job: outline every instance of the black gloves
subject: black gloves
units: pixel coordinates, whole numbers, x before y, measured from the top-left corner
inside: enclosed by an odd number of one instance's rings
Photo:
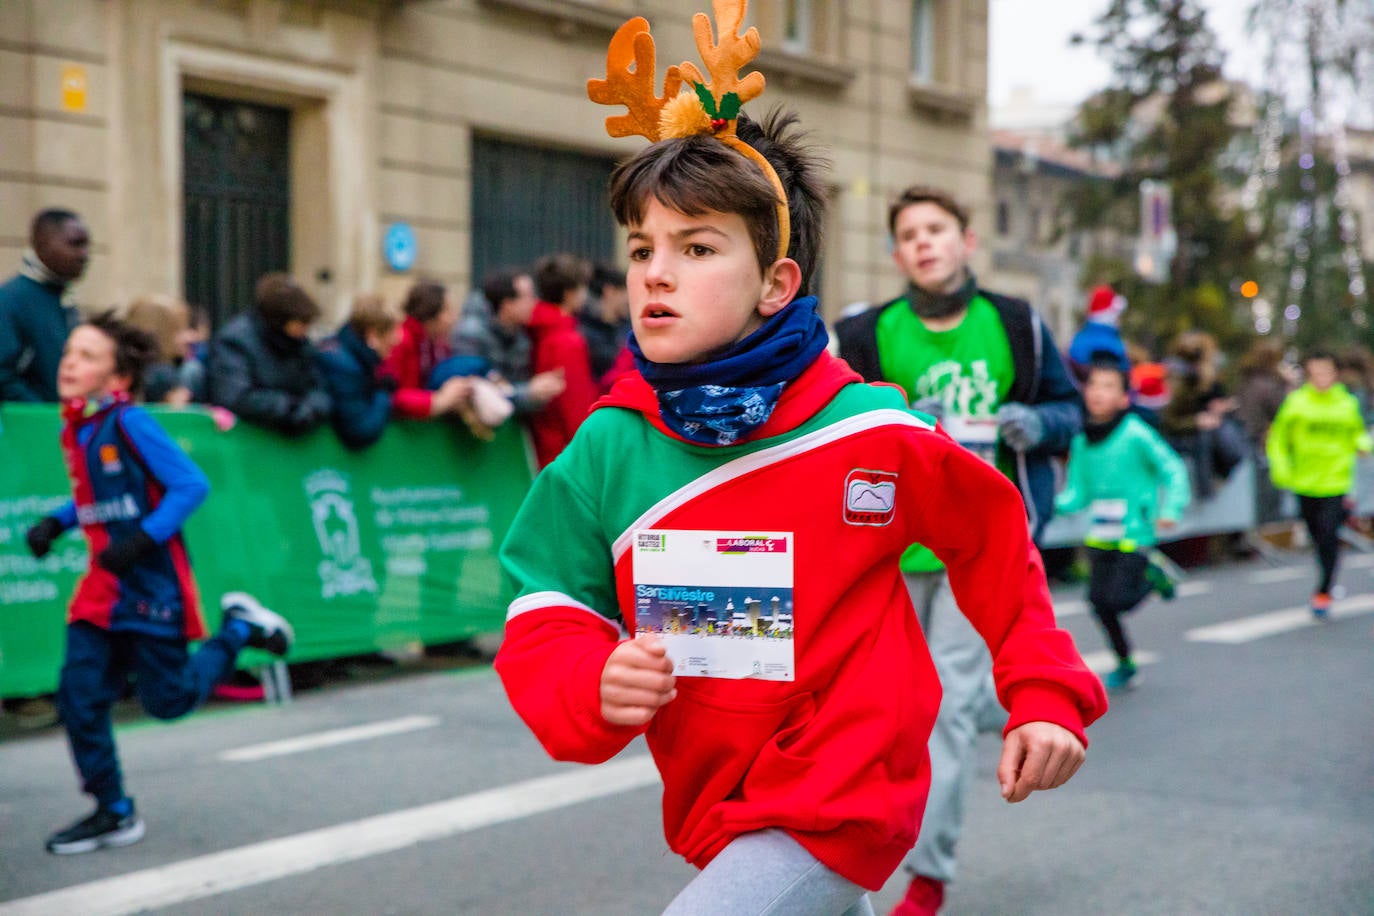
[[[35,558],[42,558],[50,552],[52,542],[66,530],[56,518],[48,515],[27,531],[26,538],[29,550]]]
[[[97,564],[117,576],[121,576],[128,572],[141,559],[156,550],[157,544],[147,533],[140,528],[133,535],[110,543],[97,557]]]

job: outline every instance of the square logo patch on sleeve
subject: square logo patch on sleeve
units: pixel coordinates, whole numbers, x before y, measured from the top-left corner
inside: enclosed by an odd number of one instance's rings
[[[844,519],[846,523],[858,526],[886,526],[892,522],[895,512],[895,498],[897,474],[893,472],[864,469],[852,469],[845,479]]]

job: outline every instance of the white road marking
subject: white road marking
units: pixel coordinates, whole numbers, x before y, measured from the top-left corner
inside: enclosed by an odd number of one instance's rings
[[[1179,584],[1177,588],[1177,596],[1183,598],[1195,597],[1208,594],[1213,590],[1213,583],[1206,581],[1187,581]]]
[[[252,745],[226,751],[217,755],[219,760],[233,762],[248,762],[348,743],[419,730],[436,726],[440,720],[434,716],[415,715],[380,722],[299,736],[294,738]]]
[[[514,784],[434,803],[180,861],[172,864],[100,880],[0,904],[0,916],[43,916],[54,913],[79,913],[85,916],[121,916],[201,899],[328,866],[341,864],[658,783],[659,776],[650,756],[643,755]]]
[[[1056,618],[1061,618],[1080,615],[1084,614],[1088,612],[1088,605],[1085,600],[1077,599],[1053,603]]]
[[[1374,553],[1349,553],[1344,550],[1340,563],[1351,568],[1359,568],[1374,567]]]
[[[1239,644],[1304,628],[1323,625],[1321,621],[1316,620],[1307,605],[1264,613],[1190,630],[1184,635],[1188,641],[1227,644]],[[1330,614],[1332,619],[1354,616],[1374,611],[1374,594],[1362,594],[1351,598],[1334,602]]]
[[[1083,660],[1089,669],[1100,675],[1108,673],[1116,669],[1120,664],[1114,652],[1108,651],[1099,651],[1082,655]],[[1141,650],[1132,653],[1132,659],[1138,667],[1155,663],[1159,660],[1159,656],[1154,652]]]
[[[1250,575],[1249,580],[1256,584],[1272,584],[1287,581],[1292,581],[1304,578],[1313,574],[1313,570],[1300,567],[1279,567],[1279,568],[1260,570]]]

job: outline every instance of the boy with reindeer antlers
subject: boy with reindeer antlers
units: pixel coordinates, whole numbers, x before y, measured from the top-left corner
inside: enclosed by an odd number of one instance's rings
[[[926,741],[939,707],[940,686],[896,564],[911,542],[925,543],[948,564],[954,592],[993,652],[999,696],[1011,712],[997,778],[1009,802],[1064,783],[1084,760],[1084,728],[1106,709],[1102,686],[1055,623],[1039,557],[1028,539],[1019,493],[1004,477],[909,410],[898,390],[868,385],[826,350],[827,335],[810,288],[819,247],[824,193],[815,159],[798,141],[791,115],[752,122],[738,108],[763,92],[762,74],[737,75],[759,52],[757,30],[739,34],[745,0],[715,0],[718,40],[706,15],[697,14],[693,29],[711,80],[690,64],[669,68],[662,97],[655,95],[654,45],[644,18],[630,19],[609,43],[606,79],[588,82],[591,100],[630,109],[606,122],[611,136],[643,135],[653,142],[613,173],[610,203],[627,236],[635,373],[621,379],[585,421],[565,452],[539,475],[502,548],[502,561],[518,586],[496,665],[512,704],[554,758],[591,763],[606,761],[643,733],[662,775],[665,833],[670,847],[703,870],[668,907],[667,913],[872,913],[865,890],[880,889],[916,839],[928,780]]]

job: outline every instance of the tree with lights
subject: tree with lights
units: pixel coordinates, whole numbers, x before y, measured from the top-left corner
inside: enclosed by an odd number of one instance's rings
[[[1170,189],[1176,246],[1159,283],[1146,281],[1130,265],[1094,263],[1088,282],[1110,281],[1133,303],[1124,320],[1126,334],[1161,344],[1186,329],[1207,330],[1229,347],[1236,347],[1250,331],[1237,289],[1240,280],[1254,274],[1258,238],[1237,208],[1227,206],[1224,198],[1241,177],[1231,165],[1240,131],[1233,117],[1233,91],[1222,75],[1223,56],[1201,6],[1193,0],[1113,0],[1095,23],[1095,34],[1074,39],[1093,43],[1109,58],[1114,76],[1110,86],[1081,105],[1073,140],[1077,145],[1102,151],[1122,167],[1115,180],[1078,186],[1069,199],[1078,228],[1113,228],[1130,237],[1140,224],[1141,182],[1154,181]]]
[[[1269,41],[1267,74],[1271,83],[1265,117],[1257,125],[1258,150],[1241,200],[1249,219],[1264,234],[1262,285],[1265,295],[1255,298],[1252,317],[1257,334],[1281,333],[1300,347],[1355,342],[1374,343],[1367,268],[1360,254],[1359,233],[1374,231],[1374,227],[1359,227],[1350,190],[1351,167],[1346,135],[1347,122],[1368,104],[1368,87],[1374,74],[1374,6],[1345,0],[1258,0],[1251,13],[1252,30]],[[1284,74],[1299,74],[1297,85],[1284,85]]]

